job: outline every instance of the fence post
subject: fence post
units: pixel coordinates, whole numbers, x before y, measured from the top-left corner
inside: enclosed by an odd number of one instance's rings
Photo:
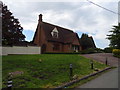
[[[73,75],[73,68],[71,63],[70,66],[70,79]]]
[[[91,65],[91,69],[94,69],[93,62],[92,60],[90,61]]]
[[[105,64],[108,65],[108,61],[106,56],[106,59]]]
[[[11,89],[12,87],[12,75],[11,73],[8,77],[7,86],[8,89]]]

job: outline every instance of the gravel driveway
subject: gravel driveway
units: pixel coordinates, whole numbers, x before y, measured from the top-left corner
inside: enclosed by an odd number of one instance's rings
[[[108,63],[111,67],[112,66],[117,66],[118,68],[118,59],[120,62],[120,59],[119,59],[115,57],[113,57],[112,53],[97,53],[93,54],[87,54],[81,55],[87,58],[90,58],[94,60],[99,61],[103,63],[105,63],[107,57]]]

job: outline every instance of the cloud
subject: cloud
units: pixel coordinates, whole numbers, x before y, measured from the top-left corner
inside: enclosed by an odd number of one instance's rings
[[[34,1],[28,2],[23,1],[17,2],[13,1],[5,0],[6,4],[10,10],[16,18],[19,18],[19,20],[25,31],[26,30],[30,30],[35,32],[38,22],[38,16],[41,12],[43,15],[43,21],[57,25],[70,29],[75,30],[73,31],[87,33],[90,35],[92,35],[96,42],[98,40],[100,41],[96,43],[98,43],[103,41],[107,43],[103,43],[102,47],[105,46],[107,46],[109,44],[108,40],[105,39],[107,34],[108,34],[108,31],[111,30],[112,26],[117,24],[117,15],[105,10],[90,3],[85,0],[83,1],[85,2],[38,2]],[[109,0],[107,0],[111,2],[103,2],[106,0],[95,0],[94,2],[103,6],[107,8],[116,12],[118,11],[117,8],[117,0],[113,1]]]
[[[72,2],[72,3],[77,2],[88,2],[85,0],[20,0],[16,2]],[[118,2],[120,0],[92,0],[90,1],[99,2]],[[11,0],[11,2],[15,2],[17,1],[15,0]],[[10,0],[6,0],[4,1],[8,1]]]

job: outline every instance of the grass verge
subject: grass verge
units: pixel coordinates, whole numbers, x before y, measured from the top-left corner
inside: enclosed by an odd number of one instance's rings
[[[13,55],[3,56],[2,59],[2,79],[2,87],[6,87],[6,81],[7,83],[9,73],[13,73],[12,79],[13,81],[13,87],[18,88],[53,88],[55,87],[63,84],[70,81],[69,70],[69,65],[72,64],[73,66],[73,76],[77,76],[77,78],[80,78],[85,76],[91,73],[95,72],[95,71],[91,69],[90,64],[90,60],[79,55],[65,54],[44,54],[40,55]],[[98,62],[94,61],[94,67],[100,70],[101,70],[107,67],[103,64]],[[19,72],[22,72],[22,74],[17,73]]]

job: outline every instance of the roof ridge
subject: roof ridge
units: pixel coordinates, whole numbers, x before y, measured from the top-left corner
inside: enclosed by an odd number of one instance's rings
[[[57,25],[45,22],[42,23],[44,23],[55,26],[60,28],[64,28],[62,29],[70,31],[74,33],[74,31],[73,30],[62,27],[61,27]]]

